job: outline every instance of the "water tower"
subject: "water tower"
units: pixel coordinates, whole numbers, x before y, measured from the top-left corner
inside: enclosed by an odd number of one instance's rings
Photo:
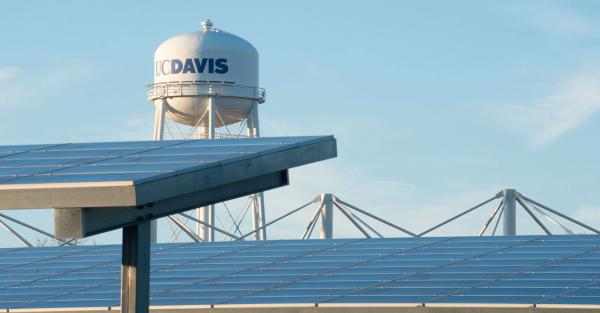
[[[156,49],[154,57],[154,83],[147,86],[148,101],[155,105],[154,140],[162,140],[165,136],[166,118],[174,123],[179,132],[181,139],[195,138],[210,139],[226,137],[259,137],[258,104],[265,102],[265,91],[259,87],[258,52],[248,41],[225,31],[215,28],[210,20],[206,20],[201,23],[200,31],[178,35],[166,40]],[[214,241],[214,229],[205,225],[215,225],[215,216],[214,205],[196,209],[196,218],[203,222],[196,225],[196,234],[201,240]],[[262,193],[252,197],[252,218],[254,230],[265,224],[265,210]],[[216,130],[233,124],[242,124],[246,130],[245,134],[218,134]],[[257,240],[266,239],[265,228],[255,234]],[[156,241],[156,225],[153,225],[153,240]],[[180,126],[188,127],[185,132],[180,131]]]

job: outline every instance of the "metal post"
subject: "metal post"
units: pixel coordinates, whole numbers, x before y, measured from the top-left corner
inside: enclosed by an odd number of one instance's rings
[[[166,109],[167,103],[165,98],[159,103],[155,103],[155,114],[154,127],[153,140],[163,140],[164,136],[164,126]],[[155,219],[151,221],[151,243],[157,243],[157,220]]]
[[[198,220],[199,220],[205,223],[197,223],[196,228],[196,234],[205,241],[214,241],[214,229],[205,225],[207,224],[213,226],[215,225],[214,221],[215,217],[214,210],[214,205],[210,205],[196,209],[196,216]],[[203,131],[202,138],[209,139],[215,139],[215,122],[216,98],[211,96],[208,100],[207,112],[207,116],[208,120],[207,127],[203,127],[199,130]]]
[[[521,198],[532,204],[540,207],[565,219],[576,224],[585,228],[598,234],[600,234],[600,230],[598,230],[592,227],[581,222],[561,213],[546,206],[521,194]]]
[[[352,215],[350,214],[349,210],[343,207],[338,203],[334,201],[334,204],[350,221],[366,238],[371,238],[371,237],[367,231],[360,225],[358,221],[354,219]]]
[[[439,228],[444,225],[477,209],[498,198],[502,196],[501,191],[493,197],[481,203],[480,203],[473,207],[456,215],[451,218],[428,229],[420,233],[416,236],[422,236],[434,230]],[[337,199],[340,203],[356,210],[357,208],[354,207],[345,202],[344,202],[339,199]],[[394,224],[391,224],[385,220],[376,218],[376,217],[372,216],[382,222],[391,226]],[[414,234],[402,229],[395,226],[396,228],[409,234],[415,236]],[[359,211],[359,212],[369,215],[364,211]]]
[[[252,194],[254,195],[251,195],[252,215],[252,225],[254,231],[260,227],[260,222],[258,210],[258,199],[256,194]],[[260,231],[256,231],[253,236],[255,240],[260,240],[262,232]]]
[[[328,193],[321,193],[321,201],[323,202],[323,206],[321,208],[321,222],[320,239],[329,239],[333,238],[333,198],[332,194]]]
[[[504,203],[504,201],[500,201],[500,202],[496,208],[489,217],[488,219],[480,231],[479,236],[483,236],[488,227],[493,220],[497,214],[502,208]]]
[[[299,211],[313,203],[314,203],[314,200],[311,201],[305,204],[300,207],[293,210],[273,220],[267,223],[261,228],[254,230],[238,238],[237,240],[242,240],[259,231],[263,228],[267,228],[266,227],[271,225]]]
[[[503,195],[504,205],[503,209],[504,213],[503,222],[503,236],[516,236],[516,199],[517,193],[515,189],[504,189],[502,192]]]
[[[28,241],[12,228],[10,226],[0,219],[0,226],[1,226],[11,233],[16,237],[23,243],[27,246],[29,247],[33,247],[33,245]]]
[[[149,221],[141,223],[123,228],[122,249],[121,286],[121,313],[149,313],[149,294],[150,272],[150,243],[151,229]]]
[[[316,222],[318,219],[320,215],[322,208],[324,204],[320,195],[312,201],[316,203],[318,203],[317,208],[312,217],[303,234],[300,238],[301,240],[308,239],[309,239],[315,226]]]
[[[210,236],[209,229],[211,228],[205,225],[210,225],[210,206],[205,206],[196,209],[196,213],[197,219],[203,222],[204,224],[201,223],[197,223],[196,228],[196,233],[199,238],[203,241],[210,241]]]
[[[264,202],[264,196],[262,192],[257,194],[253,198],[253,226],[254,230],[261,229],[254,234],[255,240],[267,240],[266,231],[265,224],[266,218]],[[256,138],[260,137],[260,128],[258,116],[258,105],[256,102],[247,117],[248,137],[252,137]]]
[[[154,128],[153,139],[156,140],[163,140],[164,135],[164,131],[165,113],[167,102],[166,104],[166,99],[163,99],[160,103],[156,103],[155,106],[155,113]]]

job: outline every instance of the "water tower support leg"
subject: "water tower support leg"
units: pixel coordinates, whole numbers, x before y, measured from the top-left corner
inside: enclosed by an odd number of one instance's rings
[[[265,223],[266,217],[264,202],[264,196],[262,192],[255,195],[253,203],[253,212],[254,230],[261,229],[255,233],[255,240],[267,240],[266,228],[264,227]],[[257,138],[260,137],[260,129],[258,115],[258,104],[254,104],[253,108],[248,115],[247,120],[248,136]]]
[[[205,226],[207,224],[213,226],[215,225],[214,220],[215,220],[214,205],[204,206],[196,210],[197,219],[202,221],[205,224],[197,223],[196,228],[197,235],[205,241],[214,241],[214,235],[215,233],[213,228]],[[215,97],[211,97],[208,104],[207,109],[208,126],[205,131],[205,134],[203,134],[203,138],[211,139],[215,139],[215,121],[216,99]]]
[[[258,203],[257,205],[258,198],[256,194],[252,195],[251,196],[252,216],[252,224],[253,230],[257,230],[260,226],[259,215],[258,216],[257,211]],[[261,232],[260,230],[255,232],[253,236],[255,240],[260,240],[261,234],[260,236]]]
[[[123,228],[121,280],[121,313],[149,313],[149,294],[150,272],[150,239],[151,229],[149,221]]]
[[[164,127],[165,117],[166,103],[166,99],[164,99],[159,103],[155,104],[155,114],[154,127],[153,140],[163,140],[164,136]],[[151,221],[151,243],[157,243],[157,220],[155,219]]]
[[[265,240],[267,239],[266,232],[266,228],[262,227],[265,225],[265,217],[264,200],[263,193],[258,193],[256,196],[257,200],[257,204],[256,202],[257,207],[255,211],[258,212],[258,228],[261,228],[259,232],[260,234],[260,240]]]
[[[155,104],[155,111],[154,130],[153,139],[156,140],[163,140],[164,134],[165,111],[166,109],[166,99],[163,99],[160,104]]]
[[[503,223],[503,236],[512,236],[516,235],[516,197],[517,193],[515,189],[505,189],[502,191],[504,200],[504,205],[503,212],[504,210]]]

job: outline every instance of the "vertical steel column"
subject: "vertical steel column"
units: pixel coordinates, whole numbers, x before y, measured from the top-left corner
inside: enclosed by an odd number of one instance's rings
[[[266,218],[264,202],[264,196],[262,192],[257,194],[253,198],[253,230],[260,229],[259,231],[254,234],[255,240],[267,240],[266,229],[264,227]],[[260,137],[260,131],[258,115],[258,103],[254,103],[252,110],[248,113],[247,119],[248,137]]]
[[[166,109],[167,103],[166,99],[164,99],[159,103],[155,103],[155,112],[154,129],[153,140],[163,140],[164,134],[164,126]]]
[[[516,197],[517,193],[515,189],[505,189],[502,191],[504,200],[503,217],[503,236],[512,236],[516,235]]]
[[[321,222],[320,239],[329,239],[333,238],[333,195],[329,193],[321,193],[321,200],[323,203],[321,210]]]
[[[135,225],[123,228],[122,245],[121,289],[121,313],[149,313],[149,307],[150,262],[150,241],[151,229],[150,222],[146,221]]]
[[[207,113],[208,123],[207,127],[201,129],[204,133],[201,138],[210,139],[215,139],[215,122],[216,98],[213,96],[208,99]],[[197,219],[211,226],[215,225],[214,221],[215,219],[214,209],[214,205],[211,205],[199,208],[198,207],[196,214]],[[197,223],[196,228],[196,234],[205,241],[214,241],[214,235],[215,233],[213,228],[204,225],[200,223]]]
[[[155,110],[154,127],[153,140],[163,140],[164,136],[164,126],[166,109],[167,103],[166,99],[162,99],[161,103],[155,103]],[[151,220],[151,243],[157,243],[157,219]]]

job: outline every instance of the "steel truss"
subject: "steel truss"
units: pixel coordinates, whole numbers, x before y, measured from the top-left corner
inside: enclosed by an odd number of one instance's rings
[[[488,235],[495,236],[499,225],[503,223],[503,235],[516,235],[516,216],[514,211],[518,208],[523,209],[546,235],[555,235],[542,220],[546,220],[567,235],[575,233],[561,222],[561,218],[599,235],[599,230],[536,201],[512,189],[504,189],[488,199],[458,214],[419,233],[412,232],[391,222],[387,219],[380,217],[347,202],[330,193],[322,193],[310,201],[259,227],[253,227],[252,231],[243,233],[240,227],[242,221],[248,212],[254,199],[250,196],[244,209],[234,216],[225,204],[225,208],[233,224],[228,231],[223,227],[219,227],[188,214],[182,213],[169,217],[174,229],[185,233],[193,242],[206,241],[195,233],[193,226],[201,225],[223,235],[226,240],[245,240],[249,238],[256,239],[256,233],[266,232],[267,228],[296,213],[311,207],[316,207],[299,239],[310,239],[315,229],[320,223],[319,239],[333,239],[333,214],[335,210],[339,211],[361,235],[367,238],[377,237],[382,238],[381,230],[373,225],[374,221],[390,227],[404,235],[419,237],[424,236],[460,218],[493,202],[498,201],[484,223],[477,235],[481,236]],[[62,239],[31,225],[4,214],[0,213],[0,226],[10,233],[26,246],[33,246],[30,241],[8,224],[7,221],[17,224],[54,240],[58,245],[75,244],[73,240]],[[195,224],[190,228],[188,221]],[[513,210],[509,215],[505,212]]]
[[[516,210],[518,206],[523,209],[546,235],[553,235],[549,228],[543,223],[540,217],[545,219],[562,230],[566,234],[575,234],[556,218],[551,215],[552,214],[600,235],[600,231],[582,222],[577,220],[527,197],[513,189],[504,189],[491,198],[440,223],[418,234],[418,236],[423,236],[465,215],[478,209],[495,200],[500,200],[498,204],[485,222],[478,235],[483,237],[494,219],[496,220],[495,225],[491,233],[492,237],[495,235],[499,224],[503,222],[503,235],[516,235]]]

